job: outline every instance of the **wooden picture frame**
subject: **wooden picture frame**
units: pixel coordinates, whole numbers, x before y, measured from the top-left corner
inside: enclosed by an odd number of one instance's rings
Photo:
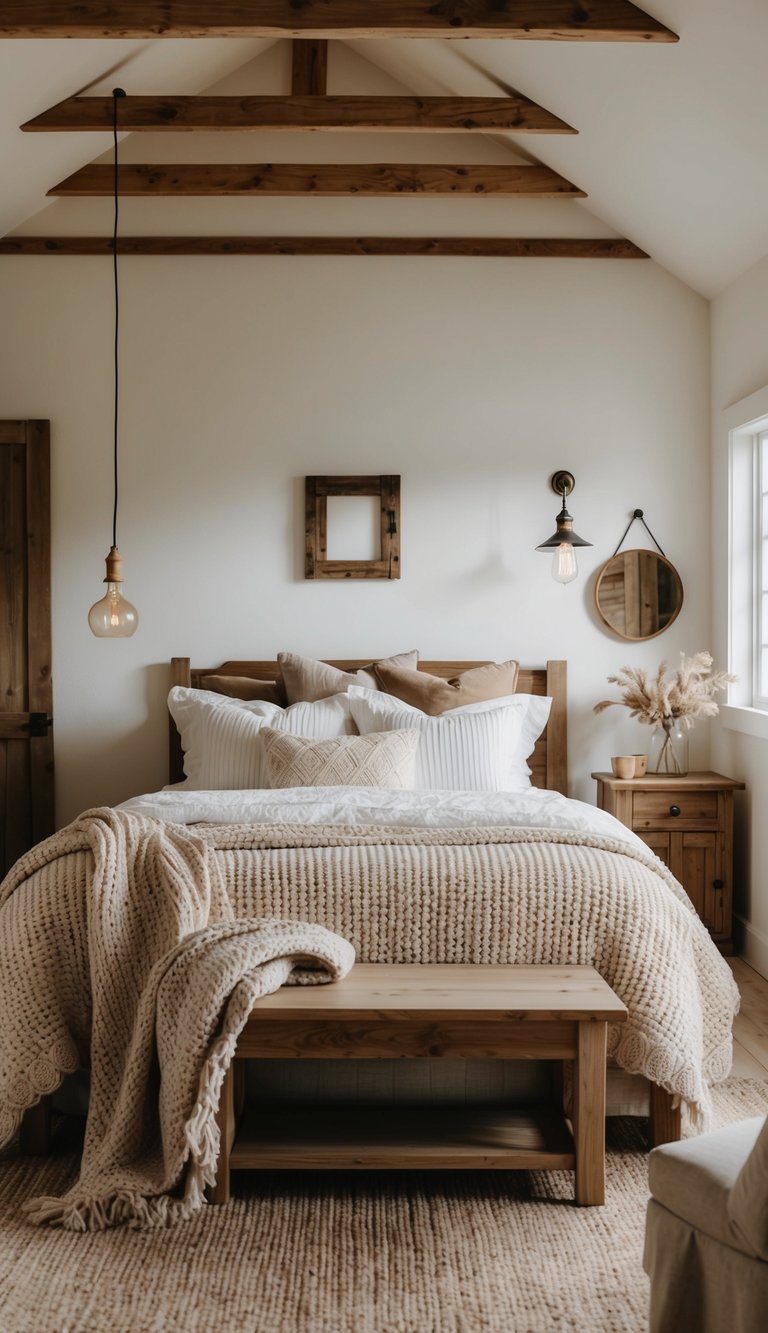
[[[400,475],[385,474],[376,476],[309,476],[305,477],[305,579],[400,579]],[[380,510],[380,554],[378,559],[364,560],[328,560],[327,555],[328,496],[337,497],[378,497]]]

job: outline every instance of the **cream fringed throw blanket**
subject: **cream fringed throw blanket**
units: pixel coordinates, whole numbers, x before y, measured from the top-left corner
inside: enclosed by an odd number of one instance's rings
[[[214,1182],[219,1141],[215,1116],[223,1078],[254,1001],[285,983],[311,984],[343,977],[354,961],[353,946],[321,926],[282,920],[234,920],[217,858],[201,839],[185,829],[107,809],[92,811],[24,856],[0,890],[0,1145],[11,1137],[25,1108],[58,1086],[64,1073],[81,1066],[91,1069],[91,1093],[80,1179],[63,1199],[35,1199],[25,1206],[32,1219],[78,1230],[96,1230],[122,1223],[140,1227],[166,1225],[202,1206],[205,1184]]]

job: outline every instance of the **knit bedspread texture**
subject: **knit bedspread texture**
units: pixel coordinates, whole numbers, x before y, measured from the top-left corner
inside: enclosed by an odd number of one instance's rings
[[[731,1028],[739,997],[731,973],[679,884],[653,853],[609,837],[534,828],[420,829],[248,824],[181,826],[107,808],[90,811],[21,858],[0,887],[0,1147],[13,1136],[24,1111],[76,1069],[90,1069],[91,1093],[80,1179],[65,1198],[25,1204],[31,1219],[86,1231],[114,1225],[163,1226],[199,1208],[214,1177],[219,1138],[215,1118],[221,1083],[254,1002],[286,981],[303,984],[340,978],[356,958],[370,963],[583,964],[594,966],[628,1008],[628,1022],[609,1027],[609,1054],[628,1072],[641,1073],[673,1094],[702,1128],[709,1122],[711,1084],[727,1077],[731,1062]]]

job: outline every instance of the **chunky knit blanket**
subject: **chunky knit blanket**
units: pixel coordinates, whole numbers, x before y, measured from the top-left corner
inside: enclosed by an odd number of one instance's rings
[[[198,1205],[213,1170],[217,1145],[213,1115],[224,1070],[254,998],[279,985],[308,956],[321,971],[292,973],[290,980],[317,980],[342,975],[356,953],[365,962],[593,964],[629,1008],[629,1021],[609,1031],[609,1049],[620,1066],[665,1086],[704,1125],[710,1108],[709,1085],[727,1076],[731,1059],[731,1022],[739,1000],[731,973],[677,882],[651,852],[608,837],[533,828],[414,829],[250,824],[184,827],[107,809],[89,813],[21,859],[0,890],[0,1145],[8,1140],[25,1109],[77,1067],[91,1068],[92,1092],[81,1178],[70,1199],[35,1204],[33,1217],[89,1228],[128,1219],[136,1225],[160,1224]]]
[[[351,941],[361,962],[593,965],[629,1008],[628,1022],[609,1028],[609,1053],[625,1071],[642,1074],[672,1093],[699,1127],[706,1126],[711,1110],[710,1085],[727,1077],[732,1059],[732,1021],[740,1000],[731,972],[678,882],[649,849],[607,836],[538,828],[417,829],[243,824],[196,826],[220,860],[235,916],[262,915],[317,921]]]
[[[221,876],[221,863],[204,841],[185,829],[104,808],[90,812],[22,857],[0,888],[0,1147],[12,1136],[25,1109],[58,1086],[65,1072],[90,1068],[91,1092],[80,1179],[63,1199],[40,1198],[25,1205],[33,1220],[93,1231],[122,1223],[140,1227],[166,1225],[202,1206],[205,1185],[213,1183],[220,1142],[216,1116],[222,1081],[255,1000],[285,984],[311,984],[343,977],[355,961],[352,945],[318,924],[283,920],[235,919]]]

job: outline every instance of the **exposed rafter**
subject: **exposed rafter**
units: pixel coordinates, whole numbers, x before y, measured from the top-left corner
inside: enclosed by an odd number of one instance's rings
[[[314,40],[294,40],[292,44],[292,94],[299,95],[325,96],[327,90],[328,54],[328,40],[316,39]]]
[[[112,0],[111,4],[91,0],[16,0],[0,4],[0,36],[29,38],[284,37],[315,38],[343,37],[500,38],[613,41],[677,41],[677,35],[627,0],[377,0],[215,0]]]
[[[457,197],[491,197],[508,196],[548,198],[584,197],[583,191],[549,168],[541,165],[365,164],[127,164],[120,167],[120,195],[149,197],[168,196],[356,196],[441,195]],[[88,197],[112,195],[114,184],[112,165],[90,164],[78,171],[47,192],[52,196]]]
[[[126,96],[120,103],[120,128],[135,131],[339,131],[498,132],[574,134],[578,131],[542,107],[520,95],[508,97],[324,96],[320,95],[262,96]],[[23,131],[103,131],[112,129],[113,98],[94,96],[69,98],[22,125]],[[297,48],[311,43],[294,43]]]
[[[647,253],[625,239],[506,238],[282,237],[241,236],[175,237],[122,237],[119,243],[120,255],[136,256],[228,255],[409,256],[515,258],[520,257],[602,259],[648,259]],[[104,256],[112,253],[111,237],[41,237],[19,236],[0,239],[0,255],[19,255]]]

